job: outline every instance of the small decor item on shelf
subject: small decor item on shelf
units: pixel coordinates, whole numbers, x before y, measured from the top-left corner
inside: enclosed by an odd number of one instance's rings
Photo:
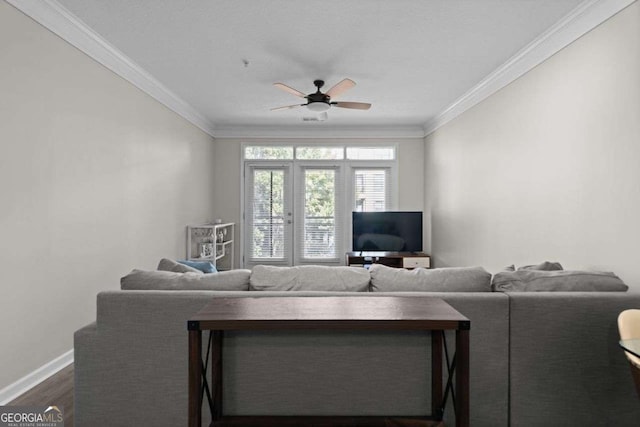
[[[205,261],[210,262],[220,271],[230,270],[234,268],[234,223],[224,223],[222,220],[214,219],[214,223],[199,225],[187,225],[186,259],[192,261]]]
[[[214,255],[214,244],[212,243],[201,243],[200,246],[200,257],[202,258],[206,258],[210,257]]]

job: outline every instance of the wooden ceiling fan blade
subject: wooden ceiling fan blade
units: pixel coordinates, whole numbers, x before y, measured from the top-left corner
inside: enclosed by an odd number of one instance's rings
[[[333,106],[341,108],[367,110],[371,107],[371,103],[351,102],[335,102],[337,103],[332,103]]]
[[[287,92],[300,97],[305,98],[308,96],[307,95],[301,92],[282,83],[274,83],[274,86],[279,88]]]
[[[281,110],[297,108],[302,106],[306,104],[295,104],[293,105],[279,107],[273,108],[272,107],[271,111],[277,111]]]
[[[327,96],[333,98],[346,91],[354,87],[356,84],[354,81],[348,78],[345,78],[330,89],[326,93]]]

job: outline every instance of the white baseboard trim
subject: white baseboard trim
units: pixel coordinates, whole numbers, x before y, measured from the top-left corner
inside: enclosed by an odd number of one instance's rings
[[[54,359],[32,372],[6,387],[0,390],[0,405],[5,405],[14,400],[21,395],[69,365],[74,362],[74,351],[73,349]]]

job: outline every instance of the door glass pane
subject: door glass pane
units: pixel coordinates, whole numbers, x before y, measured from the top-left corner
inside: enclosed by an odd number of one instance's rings
[[[303,231],[304,235],[303,246],[303,258],[336,258],[335,240],[336,232],[335,181],[336,177],[335,170],[306,169],[304,177],[305,194],[304,207],[304,220]]]
[[[355,172],[355,210],[360,212],[373,211],[384,211],[387,207],[387,184],[387,170],[383,169],[357,169]]]
[[[252,237],[250,258],[284,258],[285,239],[284,230],[285,225],[284,204],[284,170],[253,170],[253,181],[252,222],[251,227]]]

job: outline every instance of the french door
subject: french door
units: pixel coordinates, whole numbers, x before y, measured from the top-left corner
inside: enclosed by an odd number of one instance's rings
[[[341,167],[333,165],[308,164],[291,162],[279,164],[245,163],[244,265],[246,269],[258,264],[275,265],[292,265],[325,263],[340,264],[343,252],[343,214],[344,197]]]
[[[291,171],[292,164],[245,164],[245,198],[244,229],[245,233],[244,250],[244,267],[250,268],[257,264],[278,265],[292,265],[293,257],[293,212],[292,208],[293,190]]]
[[[296,189],[295,194],[294,261],[295,265],[308,264],[329,263],[333,264],[341,262],[342,244],[342,225],[344,218],[340,215],[343,202],[342,192],[341,168],[337,166],[310,164],[297,164],[294,185]]]

